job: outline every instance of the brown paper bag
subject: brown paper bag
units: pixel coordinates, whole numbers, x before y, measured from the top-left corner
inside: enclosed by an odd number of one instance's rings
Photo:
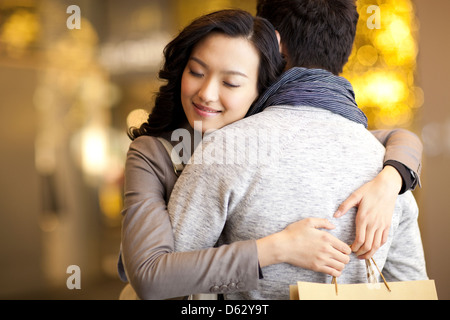
[[[424,280],[420,281],[390,282],[388,284],[391,291],[382,283],[346,284],[338,284],[338,289],[336,292],[336,284],[330,284],[303,282],[299,282],[295,285],[290,286],[291,300],[436,300],[438,299],[434,280]]]
[[[356,284],[338,284],[337,279],[333,278],[332,284],[304,282],[297,282],[297,285],[290,285],[290,299],[293,300],[438,300],[435,284],[433,280],[395,282],[387,282],[373,259],[373,264],[377,269],[384,283],[379,283],[375,280],[374,273],[370,260],[366,260],[368,283]]]

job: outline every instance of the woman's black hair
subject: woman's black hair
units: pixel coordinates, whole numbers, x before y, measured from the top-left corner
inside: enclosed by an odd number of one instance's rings
[[[284,62],[280,54],[274,27],[264,18],[254,17],[249,13],[241,10],[230,10],[217,11],[201,17],[195,20],[189,25],[173,40],[167,45],[164,51],[165,62],[159,73],[159,78],[166,81],[165,85],[161,86],[156,96],[155,105],[147,121],[138,128],[129,128],[128,136],[133,140],[142,135],[159,136],[163,133],[172,131],[184,125],[187,120],[181,102],[181,81],[183,72],[193,49],[196,44],[211,33],[216,32],[232,37],[242,37],[248,39],[255,47],[259,53],[260,58],[257,87],[259,95],[274,82],[281,73],[284,67]]]

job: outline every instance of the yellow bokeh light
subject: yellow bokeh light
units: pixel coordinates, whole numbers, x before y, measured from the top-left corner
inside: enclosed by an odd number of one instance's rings
[[[377,5],[381,21],[378,21],[378,28],[370,28],[367,21],[373,21],[374,16],[371,10],[366,10],[373,5],[373,1],[365,0],[358,0],[358,9],[360,15],[354,49],[343,74],[353,84],[358,104],[368,116],[369,126],[373,128],[404,127],[412,124],[416,110],[423,104],[424,98],[423,91],[415,85],[416,60],[418,52],[418,47],[416,38],[417,26],[412,0],[378,0]]]
[[[107,159],[107,138],[105,132],[100,128],[88,128],[83,132],[82,141],[82,165],[85,172],[91,175],[96,176],[102,175],[106,169]]]
[[[395,74],[388,75],[383,72],[374,73],[369,73],[366,79],[366,85],[363,89],[362,94],[370,101],[379,106],[398,103],[404,100],[407,93],[407,88],[404,82]]]
[[[101,211],[106,219],[106,223],[112,224],[116,223],[119,224],[121,220],[121,211],[123,207],[122,189],[116,184],[108,184],[100,188],[99,193],[99,203]]]
[[[37,15],[24,9],[19,9],[12,14],[4,24],[0,32],[0,42],[4,43],[9,55],[15,57],[22,56],[30,45],[37,40],[40,30],[40,24]]]
[[[372,66],[377,62],[378,58],[378,53],[377,49],[370,45],[366,45],[364,46],[363,46],[357,50],[357,58],[360,64],[364,65],[365,66]]]
[[[401,44],[404,39],[411,35],[411,33],[410,28],[402,18],[398,17],[396,17],[396,18],[388,27],[388,29],[397,46]]]
[[[139,128],[148,118],[149,113],[147,110],[141,109],[136,109],[129,113],[127,117],[127,128]]]
[[[411,125],[411,122],[413,118],[413,113],[411,109],[408,105],[404,104],[398,104],[394,105],[387,105],[381,108],[375,120],[375,122],[381,125],[394,127],[395,126],[407,126]]]

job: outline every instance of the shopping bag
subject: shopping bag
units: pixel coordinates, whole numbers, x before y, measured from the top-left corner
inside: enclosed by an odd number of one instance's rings
[[[388,282],[392,291],[388,291],[383,285],[376,285],[367,283],[363,284],[339,284],[339,292],[336,292],[334,284],[300,282],[296,285],[291,286],[291,300],[438,300],[434,280],[425,280],[420,281]]]
[[[374,264],[378,270],[383,280],[383,283],[378,283],[373,275],[370,261],[366,264],[368,272],[368,283],[354,284],[339,284],[335,277],[331,284],[305,282],[299,282],[295,285],[290,285],[290,299],[293,300],[436,300],[438,299],[434,280],[407,281],[397,282],[387,282],[375,263],[372,258]]]

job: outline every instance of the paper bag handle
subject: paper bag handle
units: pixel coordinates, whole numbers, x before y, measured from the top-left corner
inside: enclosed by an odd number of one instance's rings
[[[391,290],[387,282],[382,273],[378,267],[374,259],[372,257],[371,260],[375,266],[379,273],[385,285],[389,292],[391,292]],[[334,276],[333,275],[332,282],[330,283],[335,284],[336,295],[338,295],[338,289],[337,278]],[[368,260],[369,262],[370,265],[370,260]]]

